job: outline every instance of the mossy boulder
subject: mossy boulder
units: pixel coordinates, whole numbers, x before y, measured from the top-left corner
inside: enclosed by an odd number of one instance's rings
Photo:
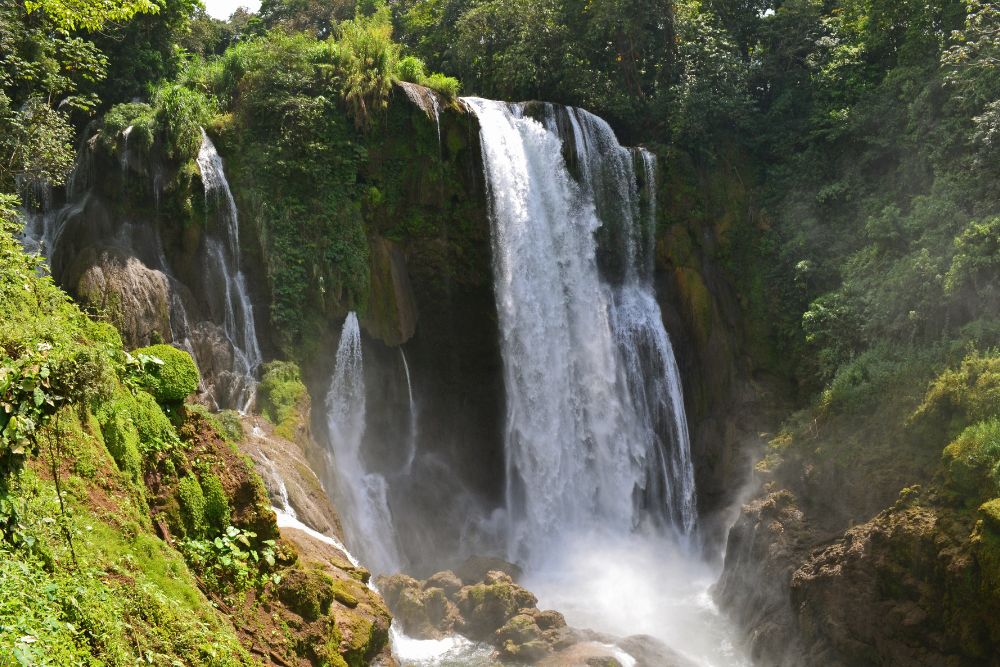
[[[187,536],[194,538],[201,538],[206,533],[206,521],[205,517],[206,501],[203,490],[196,476],[189,474],[179,480],[177,488],[177,497],[181,513],[182,526]]]
[[[308,394],[297,363],[286,361],[274,361],[266,364],[258,394],[261,412],[276,428],[278,435],[287,439],[294,439],[298,428],[304,424],[306,412],[308,411]]]
[[[141,384],[161,403],[179,403],[196,390],[200,381],[199,371],[194,361],[187,352],[168,345],[160,344],[135,350],[132,354],[137,357],[147,356],[154,359],[144,364],[144,371],[140,378]]]
[[[334,599],[333,578],[318,569],[302,569],[296,568],[286,572],[281,581],[277,591],[278,598],[290,609],[297,613],[308,621],[312,621],[327,613]]]

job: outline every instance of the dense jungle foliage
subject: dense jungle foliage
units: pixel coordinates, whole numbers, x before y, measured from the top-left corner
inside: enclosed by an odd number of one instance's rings
[[[737,291],[758,364],[788,387],[798,412],[773,444],[764,469],[807,457],[846,469],[868,466],[902,487],[920,466],[938,469],[945,501],[988,519],[981,541],[1000,544],[997,365],[1000,343],[1000,6],[985,0],[264,0],[258,14],[240,10],[225,22],[209,17],[196,0],[3,0],[0,9],[0,505],[0,664],[55,664],[132,664],[138,657],[130,635],[153,656],[194,656],[205,665],[249,662],[231,626],[204,599],[264,589],[272,579],[276,545],[250,521],[238,526],[217,472],[186,457],[197,439],[184,424],[206,418],[182,403],[195,384],[190,361],[161,348],[126,352],[116,331],[77,310],[16,242],[23,206],[37,206],[70,176],[83,128],[97,122],[110,151],[126,126],[134,146],[160,146],[180,174],[192,175],[203,127],[218,140],[266,243],[270,318],[285,353],[294,357],[307,333],[310,289],[362,311],[371,279],[365,213],[386,195],[363,181],[364,163],[388,126],[386,109],[396,81],[427,85],[449,103],[461,94],[508,99],[541,99],[582,106],[608,119],[624,141],[650,146],[678,189],[663,192],[661,228],[707,222],[712,234],[690,234],[724,269]],[[287,431],[303,389],[296,368],[277,365],[268,370],[276,398],[263,409]],[[749,192],[746,212],[734,224],[713,225],[713,205],[697,192],[710,180]],[[170,522],[183,544],[180,554],[155,537],[149,518],[149,475],[164,479]],[[40,638],[59,651],[43,656],[31,647]],[[99,515],[93,507],[110,502],[119,509]],[[8,646],[19,663],[3,662]]]

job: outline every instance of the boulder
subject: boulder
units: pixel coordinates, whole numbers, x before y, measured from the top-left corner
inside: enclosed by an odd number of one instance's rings
[[[73,264],[67,284],[81,302],[104,313],[121,333],[126,347],[130,348],[171,341],[170,313],[171,293],[169,280],[163,272],[150,268],[137,258],[117,248],[87,248]]]

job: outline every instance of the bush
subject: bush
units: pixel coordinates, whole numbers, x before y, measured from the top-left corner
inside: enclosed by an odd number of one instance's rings
[[[971,495],[976,504],[1000,496],[1000,418],[994,418],[977,423],[967,428],[950,444],[944,449],[943,462],[948,483],[953,490],[962,494]]]
[[[426,76],[425,67],[423,61],[413,55],[402,58],[397,64],[395,73],[398,80],[418,84],[422,83]]]
[[[266,365],[259,391],[262,413],[278,427],[279,434],[287,438],[292,438],[299,419],[301,409],[307,395],[307,389],[302,381],[299,368],[294,362],[275,361]]]
[[[374,113],[386,109],[392,86],[392,76],[396,72],[400,48],[393,40],[391,13],[387,5],[381,3],[374,14],[368,17],[359,15],[355,19],[341,23],[339,27],[340,35],[339,45],[343,61],[343,95],[359,128],[370,125]]]
[[[131,127],[128,137],[128,142],[133,145],[138,145],[147,150],[153,146],[156,130],[156,122],[153,108],[149,105],[144,103],[123,103],[113,107],[104,115],[104,125],[102,133],[102,144],[111,151],[117,150],[118,138],[127,128]]]
[[[458,79],[439,73],[434,73],[420,81],[421,84],[450,99],[458,98],[460,92],[461,86]]]
[[[141,479],[143,468],[140,450],[140,435],[134,420],[135,404],[132,396],[123,391],[118,397],[102,404],[97,412],[97,416],[106,447],[120,470],[135,480]]]
[[[1000,355],[993,353],[984,354],[972,353],[963,360],[959,368],[945,371],[930,384],[924,400],[914,413],[912,420],[924,417],[950,418],[962,425],[988,418],[1000,412]]]
[[[193,474],[189,474],[178,482],[178,497],[184,529],[188,537],[199,538],[205,534],[206,524],[206,499],[198,479]]]
[[[200,375],[194,361],[187,352],[165,344],[161,344],[135,350],[132,354],[140,360],[143,370],[139,379],[140,384],[152,394],[158,402],[166,404],[181,402],[196,390],[200,381]]]
[[[201,487],[204,493],[205,507],[204,512],[205,522],[210,534],[215,534],[223,532],[231,521],[231,511],[228,499],[221,481],[215,474],[206,474],[201,481]]]
[[[214,99],[178,84],[168,84],[157,90],[154,98],[156,111],[155,117],[157,125],[163,132],[167,155],[181,162],[193,159],[199,151],[202,141],[201,129],[209,124],[217,111]]]

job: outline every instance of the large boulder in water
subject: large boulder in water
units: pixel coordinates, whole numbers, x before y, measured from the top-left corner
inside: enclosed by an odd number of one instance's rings
[[[521,663],[534,663],[568,646],[578,639],[566,625],[565,619],[558,612],[538,610],[536,597],[529,591],[515,583],[508,573],[498,570],[488,570],[476,581],[467,582],[453,571],[438,572],[425,581],[419,581],[403,574],[379,578],[377,584],[396,620],[407,634],[417,639],[438,639],[457,633],[474,640],[491,644],[499,649],[501,657]],[[459,568],[467,576],[475,569],[487,563],[502,564],[512,569],[517,567],[498,560],[482,558],[467,562],[468,567]]]

